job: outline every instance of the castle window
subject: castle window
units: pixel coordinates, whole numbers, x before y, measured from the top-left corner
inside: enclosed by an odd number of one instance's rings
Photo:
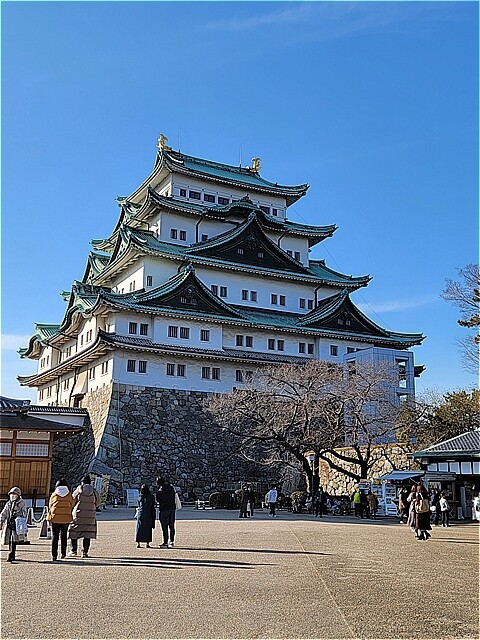
[[[135,281],[132,281],[129,285],[129,291],[131,292],[135,290]]]
[[[169,376],[174,376],[175,374],[175,364],[171,363],[167,363],[166,366],[166,374]]]
[[[300,252],[296,251],[294,253],[294,258],[298,261],[302,260],[301,259],[301,255]]]
[[[201,237],[201,241],[203,242],[207,240],[208,240],[208,234],[202,234]]]
[[[344,323],[343,319],[342,318],[338,318],[337,321],[337,322],[339,325],[343,325]]]
[[[301,309],[305,309],[306,305],[306,299],[302,298],[299,298],[299,308]]]
[[[186,197],[186,189],[180,188],[179,191],[179,196],[182,197]]]
[[[257,302],[257,291],[251,291],[250,294],[250,300],[253,302]]]
[[[242,290],[242,300],[247,301],[248,299],[248,292],[249,294],[248,290]]]
[[[259,251],[257,255],[258,255],[259,258],[264,258],[264,253],[263,251]]]
[[[277,340],[277,350],[282,351],[284,351],[284,340]]]
[[[353,353],[355,352],[355,348],[351,347],[347,347],[346,352],[349,353]]]
[[[275,216],[279,215],[278,214],[278,210],[275,208],[272,209],[272,214]]]
[[[146,286],[153,286],[153,277],[151,275],[147,275],[146,280]]]
[[[211,285],[211,291],[214,295],[218,296],[218,285]]]
[[[138,368],[139,373],[143,373],[143,374],[147,373],[147,361],[140,360],[139,363],[139,370]]]
[[[203,198],[204,201],[206,202],[215,203],[215,196],[210,194],[204,193]]]
[[[299,353],[305,353],[305,348],[306,346],[304,342],[299,342],[299,346],[298,344],[299,349]]]
[[[86,342],[88,342],[92,340],[93,330],[91,329],[87,331],[86,336]],[[47,365],[48,363],[48,356],[47,358]]]
[[[180,230],[179,237],[180,240],[182,241],[186,241],[187,237],[187,233],[186,230]]]
[[[168,337],[173,338],[177,338],[178,336],[178,326],[169,326],[168,329]]]
[[[242,335],[236,335],[236,346],[243,346],[243,340],[244,336]]]
[[[212,380],[220,380],[220,368],[214,367],[212,369]]]
[[[170,231],[170,238],[173,239],[177,239],[178,233],[177,229],[173,229],[173,227]]]
[[[273,339],[268,339],[268,349],[271,350],[275,350],[275,340]]]
[[[136,322],[129,322],[129,334],[137,334],[137,326],[138,326]]]
[[[265,213],[268,214],[270,213],[270,207],[266,206],[260,205],[260,209]]]
[[[63,388],[64,390],[68,390],[70,382],[70,379],[66,379],[65,381],[64,379]]]
[[[46,364],[48,367],[49,363],[50,357],[51,356],[47,355],[46,360]],[[91,331],[90,332],[91,334]]]
[[[204,366],[202,368],[202,379],[210,379],[210,371],[211,371],[210,367]]]
[[[313,355],[314,351],[314,345],[313,343],[309,343],[307,346],[309,355]]]
[[[291,250],[287,250],[286,252],[291,258],[293,255],[293,254]]]
[[[52,389],[50,385],[47,389],[47,394],[46,392],[47,398],[52,396],[51,395]]]
[[[238,248],[237,251],[238,254],[240,255],[244,255],[244,249],[242,248]]]
[[[141,323],[140,326],[140,335],[147,336],[148,334],[148,324],[144,323]]]
[[[180,377],[185,377],[186,375],[186,366],[182,364],[178,364],[177,367],[177,376]]]
[[[285,306],[286,304],[286,296],[284,295],[280,295],[279,299],[279,303],[281,306]]]
[[[210,330],[206,330],[202,329],[200,333],[200,340],[203,341],[207,342],[210,341]]]
[[[253,336],[245,336],[245,346],[250,348],[253,347]]]
[[[221,197],[223,196],[218,196],[218,204],[223,205],[228,205],[230,201],[229,202],[229,198]]]
[[[313,299],[309,299],[307,302],[308,308],[310,310],[312,310],[314,307],[314,301]]]
[[[189,339],[190,335],[190,329],[187,327],[180,327],[180,338],[183,339]]]
[[[189,191],[189,198],[197,200],[200,200],[201,198],[201,193],[196,191]]]
[[[278,298],[277,294],[271,294],[271,304],[273,305],[277,305],[278,303]]]
[[[227,296],[227,287],[223,286],[221,286],[220,289],[220,297],[226,298]]]
[[[44,389],[41,389],[39,392],[39,400],[43,400],[44,394]]]
[[[333,356],[338,356],[338,346],[336,345],[330,345],[330,355]]]
[[[127,359],[127,372],[135,372],[136,368],[136,361],[134,360],[129,359],[128,361]]]
[[[345,323],[348,327],[349,326],[351,325],[351,321],[348,317],[345,321]]]
[[[243,371],[241,370],[236,370],[236,382],[243,382],[244,378]]]
[[[103,362],[101,365],[101,375],[106,375],[104,374],[108,373],[108,360],[107,362]]]
[[[80,346],[83,346],[84,338],[83,333],[80,337]]]
[[[40,367],[43,368],[45,365],[45,358],[42,358],[40,363]]]

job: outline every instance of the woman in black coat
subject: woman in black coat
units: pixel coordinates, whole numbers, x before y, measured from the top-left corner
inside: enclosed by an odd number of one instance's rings
[[[148,485],[142,483],[140,491],[139,505],[137,509],[136,520],[136,536],[137,548],[141,547],[141,542],[146,543],[146,547],[150,548],[150,542],[152,542],[153,530],[155,527],[155,499],[149,489]]]

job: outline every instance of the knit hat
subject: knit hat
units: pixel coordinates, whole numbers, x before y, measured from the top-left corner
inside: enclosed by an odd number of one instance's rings
[[[13,494],[17,494],[15,495],[21,496],[21,492],[22,493],[20,488],[15,486],[16,487],[12,487],[8,493],[8,495]]]

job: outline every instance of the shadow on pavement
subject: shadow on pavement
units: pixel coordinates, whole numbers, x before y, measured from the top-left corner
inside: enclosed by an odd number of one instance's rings
[[[117,558],[91,558],[79,560],[70,559],[67,561],[56,562],[55,565],[90,567],[95,566],[138,567],[169,568],[176,568],[176,569],[197,567],[251,569],[260,566],[269,566],[269,563],[251,563],[221,560],[199,560],[193,559],[168,557],[154,558],[123,557]],[[50,560],[46,564],[52,564]]]
[[[238,552],[257,553],[262,554],[266,553],[275,554],[300,555],[325,556],[333,554],[318,552],[312,552],[301,550],[286,550],[264,549],[227,548],[192,547],[188,547],[182,546],[180,549],[190,551],[201,551],[224,552]]]

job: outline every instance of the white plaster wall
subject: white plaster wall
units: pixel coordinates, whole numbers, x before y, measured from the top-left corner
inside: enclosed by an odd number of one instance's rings
[[[314,285],[286,280],[282,280],[275,276],[260,276],[243,272],[239,274],[233,271],[196,266],[196,274],[209,289],[213,283],[219,286],[228,286],[228,296],[224,299],[227,303],[255,307],[262,309],[299,313],[303,312],[307,313],[308,309],[303,310],[299,308],[299,298],[314,299]],[[257,303],[242,300],[242,289],[257,291]],[[271,305],[271,293],[286,296],[286,306]],[[336,291],[329,290],[328,295],[333,295]]]
[[[200,204],[212,205],[215,203],[205,203],[203,199],[203,193],[208,193],[212,195],[225,197],[231,200],[236,200],[242,198],[247,195],[255,204],[274,207],[278,210],[278,218],[285,217],[286,205],[285,197],[272,196],[256,191],[254,186],[246,185],[240,188],[233,187],[229,185],[218,185],[212,182],[203,181],[198,179],[174,174],[173,179],[173,194],[174,198]],[[200,200],[189,199],[188,194],[189,190],[198,191],[202,194]],[[179,195],[179,188],[187,189],[187,197],[184,198]]]
[[[178,345],[178,346],[211,349],[222,349],[222,325],[213,323],[196,321],[179,318],[155,318],[154,321],[153,339],[155,343]],[[168,336],[168,326],[173,325],[180,327],[188,327],[190,330],[190,339],[173,338]],[[201,329],[210,330],[210,341],[204,343],[200,339]]]
[[[154,222],[153,226],[157,228],[157,233],[160,240],[166,242],[183,246],[188,246],[195,243],[195,226],[199,219],[193,216],[187,215],[183,215],[168,211],[162,211],[158,218]],[[177,238],[172,240],[171,236],[171,229],[177,229]],[[180,231],[186,231],[186,241],[180,240]]]
[[[143,259],[144,282],[143,287],[149,290],[156,288],[164,284],[172,277],[178,273],[178,269],[181,264],[181,261],[174,261],[161,258],[153,258],[148,256]],[[146,280],[148,275],[152,276],[153,282],[152,286],[147,287]]]
[[[130,293],[130,285],[132,282],[133,286],[132,292],[134,291],[142,289],[144,285],[144,263],[143,260],[137,262],[129,268],[122,272],[119,277],[112,279],[111,287],[113,291],[117,293]]]

